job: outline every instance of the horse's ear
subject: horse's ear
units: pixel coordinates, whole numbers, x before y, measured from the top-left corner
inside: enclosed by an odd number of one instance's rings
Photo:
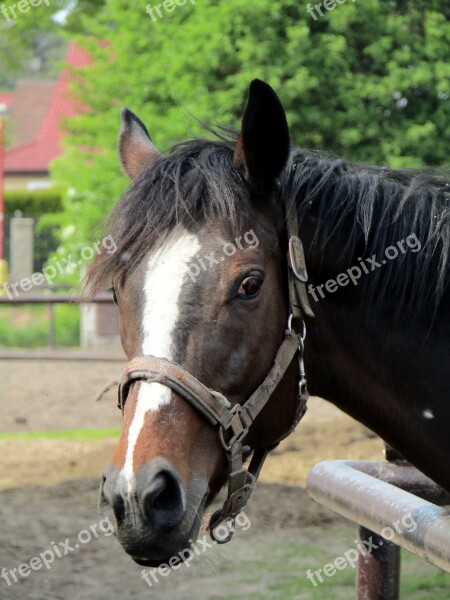
[[[273,89],[266,82],[256,79],[250,83],[248,100],[243,114],[241,132],[234,151],[234,161],[235,165],[255,187],[258,191],[263,192],[273,188],[276,179],[285,165],[289,154],[290,142],[289,131],[285,113],[282,104]]]
[[[160,155],[153,143],[143,122],[132,112],[126,108],[121,109],[121,128],[119,138],[119,155],[121,164],[126,174],[133,179],[145,168],[153,164]]]

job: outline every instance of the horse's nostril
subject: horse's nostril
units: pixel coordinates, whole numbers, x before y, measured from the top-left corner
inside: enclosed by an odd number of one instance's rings
[[[156,474],[153,480],[142,495],[142,501],[143,511],[146,517],[157,527],[163,529],[170,529],[178,525],[183,517],[185,510],[185,505],[184,492],[181,483],[176,475],[168,470],[164,470]]]
[[[120,525],[124,519],[126,510],[124,500],[118,489],[117,482],[117,474],[111,470],[103,475],[100,487],[99,501],[98,505],[100,514],[105,518],[112,518],[111,510],[112,508],[117,525]]]
[[[124,520],[125,514],[125,504],[123,499],[120,495],[116,495],[113,500],[112,505],[115,517],[116,517],[117,523],[118,524],[119,524]]]

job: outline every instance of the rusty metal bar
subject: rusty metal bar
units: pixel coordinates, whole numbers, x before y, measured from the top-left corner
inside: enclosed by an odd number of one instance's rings
[[[385,539],[364,527],[359,527],[358,536],[363,548],[374,547],[371,552],[359,553],[357,569],[356,590],[356,599],[361,600],[398,600],[400,587],[400,547]]]
[[[450,493],[439,486],[438,484],[409,464],[394,464],[389,462],[375,461],[342,461],[349,466],[360,471],[403,490],[407,491],[429,502],[443,506],[450,503]]]
[[[58,361],[62,360],[69,361],[95,361],[118,362],[126,363],[127,359],[125,355],[116,354],[112,352],[101,354],[94,354],[73,352],[65,352],[64,350],[56,351],[47,351],[43,350],[33,351],[28,351],[13,350],[9,351],[0,351],[0,360],[45,360]]]
[[[87,297],[71,295],[57,294],[25,294],[12,298],[0,296],[0,305],[49,304],[49,320],[48,345],[52,350],[56,347],[55,340],[55,324],[54,305],[59,304],[71,304],[75,305],[80,304],[94,303],[103,304],[113,304],[113,296],[109,293],[102,293],[98,294],[94,297]],[[88,354],[84,355],[72,354],[61,355],[56,353],[10,351],[12,352],[0,352],[0,359],[5,360],[11,359],[61,360],[84,360],[101,361],[118,360],[123,361],[123,358],[113,357],[105,354],[97,356]]]
[[[5,118],[2,114],[0,117],[0,261],[3,261],[4,255],[5,217],[4,194],[4,187],[5,176],[4,172],[5,166]]]
[[[49,318],[48,341],[48,347],[54,350],[56,345],[55,324],[55,304],[49,304]]]
[[[380,480],[364,472],[364,468],[378,470],[382,475],[384,468],[382,463],[368,463],[368,461],[325,461],[314,466],[309,473],[307,483],[310,496],[317,501],[345,517],[405,548],[450,574],[450,512],[393,485]],[[387,464],[390,474],[396,466]],[[402,525],[407,515],[409,527]],[[402,470],[410,467],[397,467]],[[426,477],[417,475],[419,479]],[[396,480],[394,475],[390,481]]]
[[[360,525],[358,529],[358,535],[364,554],[359,552],[356,579],[356,600],[399,600],[401,559],[400,552],[400,547]],[[361,470],[384,481],[389,481],[393,484],[397,483],[404,489],[423,487],[424,495],[429,495],[430,483],[433,489],[435,484],[425,477],[415,469],[389,469],[385,463],[370,463],[366,462]],[[393,448],[385,442],[385,459],[392,464],[411,467],[409,463]],[[425,499],[430,500],[427,496]]]
[[[12,298],[5,296],[0,296],[0,304],[7,304],[11,305],[22,304],[64,304],[68,303],[73,304],[96,303],[113,303],[113,298],[111,294],[101,293],[92,298],[80,296],[59,294],[25,294]]]

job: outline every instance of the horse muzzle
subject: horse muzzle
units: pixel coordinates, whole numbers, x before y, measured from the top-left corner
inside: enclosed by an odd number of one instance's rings
[[[136,474],[130,476],[122,471],[119,472],[109,465],[105,470],[100,488],[99,505],[100,513],[116,524],[116,536],[124,549],[139,565],[154,566],[168,561],[171,556],[178,555],[196,539],[200,527],[200,523],[207,496],[208,482],[198,482],[186,489],[174,467],[164,458],[157,456],[139,469]]]

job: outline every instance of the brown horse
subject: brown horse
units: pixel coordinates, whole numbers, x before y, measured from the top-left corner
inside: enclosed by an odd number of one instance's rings
[[[229,486],[229,497],[220,516],[236,514],[245,499],[249,478],[239,461],[254,452],[256,477],[266,451],[288,433],[299,415],[298,382],[302,375],[302,335],[296,341],[301,353],[284,351],[293,346],[288,317],[291,312],[300,328],[299,309],[308,327],[304,360],[311,392],[328,399],[379,434],[426,474],[450,489],[450,403],[448,250],[450,241],[449,184],[440,176],[357,165],[320,153],[291,148],[285,114],[279,99],[268,85],[258,80],[252,82],[239,136],[222,132],[217,141],[197,140],[178,145],[165,157],[152,144],[144,124],[128,110],[123,111],[119,149],[121,162],[132,183],[109,218],[109,230],[118,248],[116,254],[99,256],[88,279],[92,290],[112,279],[120,314],[122,343],[128,357],[144,356],[126,369],[119,396],[124,418],[122,435],[103,476],[100,505],[114,514],[120,544],[141,565],[158,565],[195,541],[205,509],[231,475],[241,483]],[[315,315],[310,312],[305,289],[306,272],[296,234],[303,240],[310,279],[309,296]],[[237,414],[240,430],[231,427],[232,440],[240,451],[234,456],[230,439],[222,434]],[[240,409],[250,397],[259,410]]]

